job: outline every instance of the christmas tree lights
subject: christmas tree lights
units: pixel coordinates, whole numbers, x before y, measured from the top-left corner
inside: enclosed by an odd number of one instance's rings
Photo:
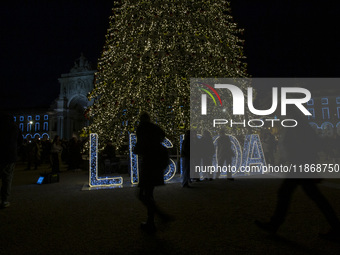
[[[146,111],[150,113],[152,120],[165,130],[167,137],[178,146],[180,134],[190,127],[190,77],[246,77],[246,65],[243,61],[243,40],[238,37],[242,32],[233,21],[230,11],[230,5],[227,1],[219,0],[196,1],[190,0],[125,0],[115,2],[102,54],[98,62],[97,72],[95,76],[95,88],[87,98],[95,103],[88,108],[86,114],[91,119],[90,126],[86,128],[88,133],[93,132],[97,133],[101,141],[112,140],[118,147],[128,140],[128,134],[134,130],[138,124],[139,113]]]

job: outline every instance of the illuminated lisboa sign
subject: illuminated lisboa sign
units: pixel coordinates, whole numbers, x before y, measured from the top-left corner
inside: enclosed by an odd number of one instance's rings
[[[233,171],[233,175],[247,175],[247,173],[240,173],[239,169],[251,166],[258,166],[260,170],[266,163],[259,135],[253,134],[251,135],[246,135],[245,138],[243,151],[240,144],[236,137],[229,135],[234,153],[235,156],[232,160],[232,166],[235,171]],[[90,137],[89,184],[90,187],[106,187],[123,186],[123,177],[119,176],[115,177],[98,177],[98,135],[93,133],[89,135]],[[129,136],[129,157],[130,177],[130,181],[132,185],[138,184],[139,176],[139,166],[138,155],[133,153],[133,149],[137,141],[137,137],[133,132]],[[173,179],[177,171],[176,162],[172,159],[170,159],[170,163],[164,173],[164,181],[168,182]],[[173,146],[170,140],[166,138],[163,142],[163,146],[167,148],[172,148]],[[182,146],[184,135],[180,135],[180,149]],[[215,148],[219,137],[220,136],[216,136],[214,139]],[[182,159],[179,163],[180,167],[180,174],[182,174]],[[216,164],[216,159],[211,163]]]

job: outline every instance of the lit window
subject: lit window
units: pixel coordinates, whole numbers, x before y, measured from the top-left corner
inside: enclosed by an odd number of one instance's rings
[[[44,122],[43,126],[43,130],[46,131],[48,131],[48,122]]]
[[[40,120],[40,115],[36,115],[35,120],[38,121]]]
[[[40,131],[40,123],[38,122],[36,123],[35,124],[35,130],[36,132]]]
[[[322,106],[323,105],[327,105],[328,103],[328,98],[322,98],[321,101]]]
[[[309,114],[308,119],[314,119],[315,117],[315,112],[314,108],[308,108],[308,111],[313,115],[310,116]]]
[[[28,116],[27,119],[29,121],[33,120],[32,119],[32,116]]]
[[[48,120],[48,115],[44,115],[44,120]]]
[[[322,108],[322,113],[323,119],[330,119],[329,108]]]
[[[24,127],[23,123],[20,123],[19,125],[19,129],[23,132]]]
[[[32,125],[31,124],[27,124],[27,132],[30,132],[32,128]]]
[[[307,105],[314,105],[314,99],[310,99],[307,103]]]
[[[24,121],[24,116],[20,116],[20,121]]]

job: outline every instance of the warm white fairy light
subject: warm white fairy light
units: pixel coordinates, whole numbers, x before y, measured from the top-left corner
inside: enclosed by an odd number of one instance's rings
[[[85,132],[97,132],[102,142],[108,139],[115,139],[114,143],[119,147],[128,140],[128,133],[134,130],[137,124],[139,112],[146,111],[152,114],[152,119],[158,123],[177,146],[179,145],[179,135],[190,126],[190,116],[189,81],[190,77],[246,77],[246,66],[243,62],[243,41],[239,37],[242,30],[237,28],[230,14],[229,2],[222,0],[199,1],[147,0],[126,0],[115,2],[102,54],[98,62],[98,71],[95,76],[96,80],[95,88],[89,95],[89,100],[94,100],[94,104],[85,113],[92,122]]]

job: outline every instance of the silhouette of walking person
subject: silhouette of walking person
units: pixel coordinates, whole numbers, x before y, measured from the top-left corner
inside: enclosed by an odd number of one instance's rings
[[[196,147],[197,145],[197,132],[194,130],[187,130],[184,137],[183,145],[181,153],[181,156],[183,160],[183,166],[182,183],[182,187],[187,188],[191,187],[190,186],[189,184],[190,180],[190,169],[191,165],[190,150],[190,146]],[[194,159],[191,160],[194,162]]]
[[[201,157],[202,169],[207,172],[205,172],[204,176],[206,180],[207,179],[212,180],[212,174],[211,174],[205,170],[212,165],[212,163],[213,157],[215,153],[215,149],[212,138],[211,134],[208,130],[204,130],[203,133],[202,137],[199,141],[199,144],[201,152]]]
[[[263,139],[262,140],[262,144],[264,153],[266,156],[266,160],[269,164],[273,165],[275,161],[274,155],[276,151],[276,143],[275,138],[266,128],[264,131],[263,129],[262,135]]]
[[[23,139],[21,134],[18,128],[13,121],[13,117],[4,113],[0,113],[1,124],[0,127],[1,133],[0,146],[1,150],[0,155],[0,172],[2,181],[1,192],[1,203],[0,208],[2,209],[10,206],[10,202],[8,200],[11,193],[11,189],[15,164],[17,160],[17,156],[18,148],[22,143]]]
[[[156,186],[164,185],[164,171],[169,162],[169,158],[167,150],[162,144],[165,137],[165,133],[160,127],[155,124],[151,123],[150,117],[148,113],[141,113],[140,122],[136,132],[137,136],[137,143],[133,151],[141,157],[141,167],[139,175],[139,189],[140,187],[139,198],[141,201],[147,208],[147,221],[141,224],[141,229],[149,233],[153,233],[157,230],[154,221],[155,214],[157,214],[162,220],[166,222],[170,220],[170,216],[167,215],[160,210],[155,203],[153,193]]]
[[[229,138],[225,133],[226,130],[223,127],[220,131],[220,136],[217,141],[217,159],[218,165],[222,167],[223,166],[229,164],[227,163],[231,163],[232,159],[233,152],[231,148],[231,142]],[[232,174],[230,170],[230,168],[227,169],[229,169],[227,173],[227,180],[229,180],[233,181]],[[220,172],[217,172],[215,178],[219,178]]]
[[[326,234],[320,234],[320,237],[331,239],[340,237],[340,222],[330,204],[318,188],[317,183],[321,181],[314,175],[302,174],[304,175],[292,176],[287,176],[288,178],[284,180],[278,191],[277,197],[278,199],[274,213],[269,222],[264,222],[256,221],[255,223],[262,229],[272,233],[276,233],[280,226],[285,220],[289,207],[293,193],[299,185],[302,188],[308,197],[313,200],[328,222],[331,228]],[[294,111],[292,117],[299,122],[295,128],[286,128],[279,141],[279,151],[284,161],[295,165],[314,164],[317,158],[317,152],[316,148],[318,148],[317,137],[314,131],[307,122],[305,116],[301,116],[300,112]]]
[[[60,139],[58,135],[56,135],[53,140],[51,150],[52,171],[52,173],[58,173],[60,170],[60,155],[63,149],[61,145]]]

